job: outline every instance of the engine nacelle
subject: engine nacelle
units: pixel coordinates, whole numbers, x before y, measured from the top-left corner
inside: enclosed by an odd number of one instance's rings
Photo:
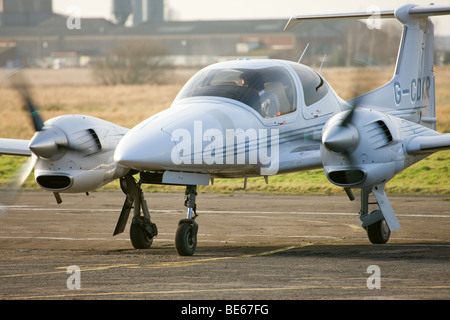
[[[330,182],[338,186],[363,188],[385,183],[391,179],[400,171],[405,168],[405,153],[403,145],[404,138],[399,129],[398,122],[405,121],[373,110],[361,109],[355,109],[350,121],[344,121],[350,111],[342,112],[331,118],[323,128],[322,137],[323,143],[321,147],[322,159],[325,173]]]
[[[44,130],[37,133],[30,142],[30,149],[35,150],[38,157],[35,167],[35,180],[43,188],[50,191],[71,193],[86,192],[96,189],[124,175],[130,170],[115,163],[114,158],[114,152],[117,145],[128,130],[114,124],[94,117],[79,115],[67,115],[48,120],[45,124]]]

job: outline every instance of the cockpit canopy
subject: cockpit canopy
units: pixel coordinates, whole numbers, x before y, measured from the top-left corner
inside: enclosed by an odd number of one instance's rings
[[[175,101],[176,102],[186,98],[195,97],[210,96],[227,98],[239,101],[253,108],[264,118],[273,118],[294,112],[297,108],[298,94],[293,76],[298,75],[304,92],[304,104],[309,105],[319,100],[328,92],[328,87],[320,76],[313,70],[305,66],[293,63],[265,63],[250,61],[220,63],[206,68],[200,71],[192,78],[188,82],[180,92]]]

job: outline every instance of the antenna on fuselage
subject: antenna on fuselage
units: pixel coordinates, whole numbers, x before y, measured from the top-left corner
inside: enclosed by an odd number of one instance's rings
[[[310,43],[308,43],[305,48],[299,60],[298,61],[299,64],[300,62],[301,61],[303,57],[306,52],[307,48],[308,48]]]
[[[324,63],[326,58],[326,54],[325,54],[320,65],[318,72],[320,72],[321,69]]]

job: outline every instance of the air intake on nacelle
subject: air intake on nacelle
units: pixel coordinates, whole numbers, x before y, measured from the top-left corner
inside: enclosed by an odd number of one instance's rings
[[[350,186],[357,185],[361,183],[366,179],[366,175],[364,171],[357,169],[347,169],[345,170],[341,170],[331,171],[328,173],[328,177],[331,182],[337,185],[344,186]]]
[[[96,133],[93,129],[89,129],[78,132],[78,138],[77,136],[75,141],[76,147],[76,149],[81,151],[84,152],[84,156],[87,156],[98,152],[102,150],[102,145]]]
[[[64,190],[68,188],[72,184],[72,180],[70,177],[62,175],[41,175],[36,178],[37,183],[43,188],[45,189],[52,190]]]
[[[374,149],[377,149],[385,146],[392,142],[393,140],[392,134],[387,126],[383,121],[379,120],[371,123],[365,126],[366,131],[368,135],[369,139],[372,143],[374,147]]]

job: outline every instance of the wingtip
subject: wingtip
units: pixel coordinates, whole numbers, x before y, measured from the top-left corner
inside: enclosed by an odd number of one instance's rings
[[[284,29],[284,31],[288,31],[290,30],[299,23],[301,22],[295,17],[291,17],[287,23]]]

